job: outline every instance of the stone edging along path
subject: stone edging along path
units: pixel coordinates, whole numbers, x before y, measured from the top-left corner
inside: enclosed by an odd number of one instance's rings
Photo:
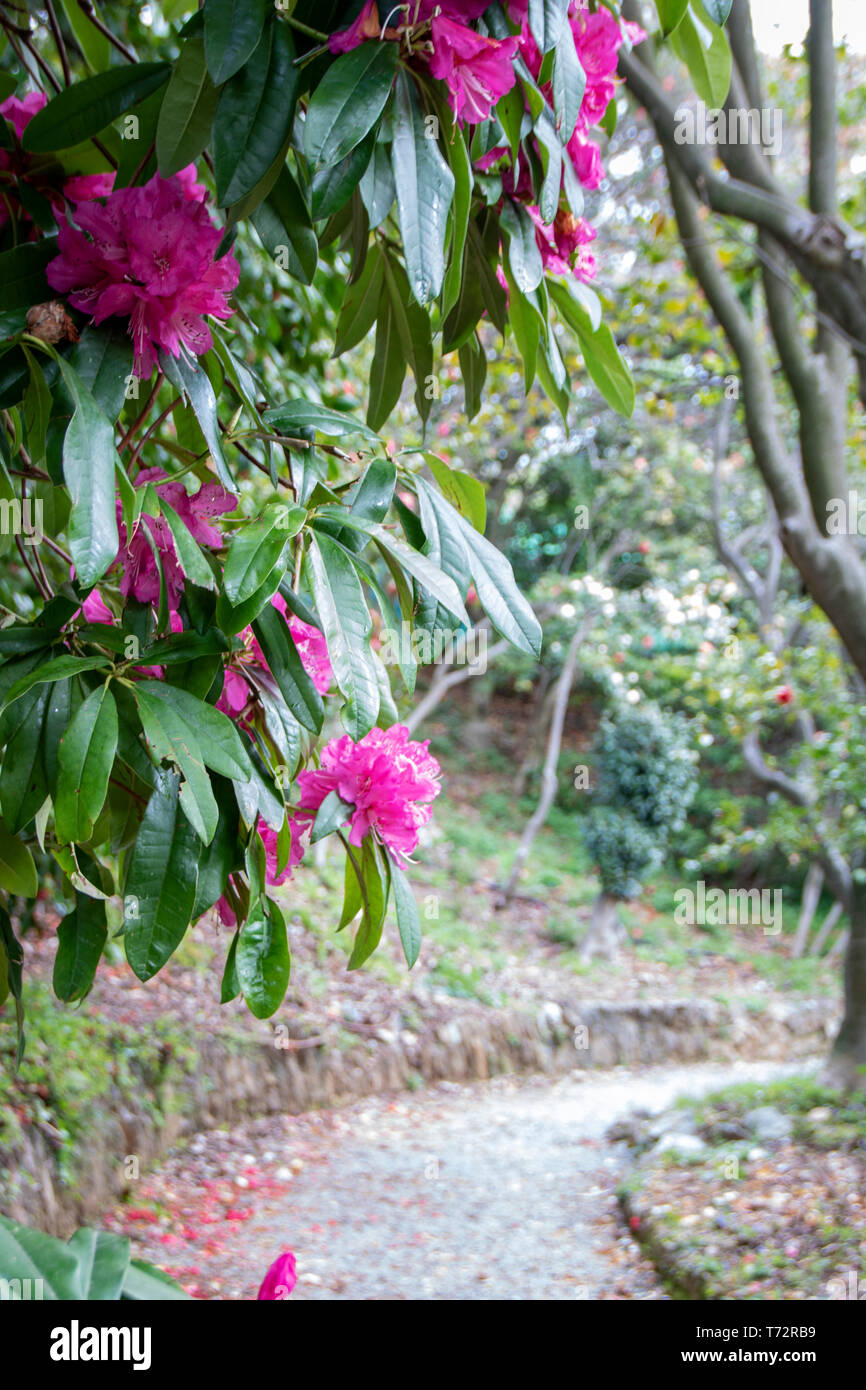
[[[124,1190],[135,1187],[129,1176],[144,1178],[171,1146],[198,1130],[230,1125],[245,1117],[329,1107],[371,1094],[441,1081],[468,1082],[507,1072],[566,1072],[577,1068],[746,1059],[793,1059],[823,1050],[837,1022],[837,1004],[831,1000],[775,1000],[756,1007],[707,1000],[633,1003],[545,1002],[535,1014],[468,1007],[424,1033],[363,1039],[347,1049],[316,1039],[287,1039],[278,1027],[269,1039],[245,1034],[216,1033],[197,1040],[193,1060],[178,1066],[169,1055],[159,1076],[144,1077],[134,1091],[116,1089],[86,1120],[82,1150],[60,1167],[57,1141],[38,1127],[29,1126],[13,1150],[0,1153],[0,1212],[64,1237],[80,1224],[94,1224]]]

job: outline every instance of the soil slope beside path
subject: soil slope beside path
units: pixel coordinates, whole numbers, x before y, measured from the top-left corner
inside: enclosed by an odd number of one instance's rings
[[[621,1149],[604,1140],[607,1127],[637,1104],[655,1113],[681,1094],[697,1095],[736,1081],[761,1080],[805,1067],[746,1063],[570,1075],[560,1080],[503,1078],[469,1087],[443,1085],[421,1095],[359,1102],[341,1110],[250,1122],[231,1133],[209,1132],[169,1160],[141,1192],[149,1208],[118,1208],[116,1223],[138,1236],[139,1252],[172,1268],[199,1297],[252,1298],[269,1262],[287,1246],[295,1251],[300,1279],[292,1299],[653,1299],[667,1296],[618,1216],[615,1189],[627,1161]],[[214,1219],[215,1204],[223,1206],[222,1220]]]

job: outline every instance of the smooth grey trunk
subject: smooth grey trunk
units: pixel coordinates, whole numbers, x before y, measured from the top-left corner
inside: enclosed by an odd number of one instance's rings
[[[583,963],[588,963],[595,959],[610,960],[617,955],[626,938],[626,931],[620,917],[620,900],[603,892],[595,900],[590,924],[580,947],[580,958]]]

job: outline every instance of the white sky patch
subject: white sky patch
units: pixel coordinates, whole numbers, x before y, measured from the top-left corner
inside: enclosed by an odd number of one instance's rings
[[[779,54],[787,43],[797,49],[801,47],[808,28],[808,0],[752,0],[751,11],[757,46],[766,54]],[[862,0],[834,0],[834,31],[837,42],[846,41],[850,51],[866,54],[866,3]]]

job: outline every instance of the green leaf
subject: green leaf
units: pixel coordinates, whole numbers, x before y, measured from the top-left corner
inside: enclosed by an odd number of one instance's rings
[[[237,997],[240,992],[240,985],[237,978],[236,965],[236,954],[240,931],[236,931],[232,939],[226,959],[220,990],[220,1004],[227,1004]]]
[[[263,414],[263,420],[280,432],[311,429],[318,431],[330,438],[338,438],[357,433],[376,445],[381,444],[377,434],[354,416],[302,399],[294,399],[266,410]]]
[[[124,1278],[121,1296],[122,1300],[147,1301],[181,1300],[188,1301],[191,1297],[165,1272],[143,1261],[132,1259]]]
[[[425,451],[423,456],[443,493],[462,515],[468,519],[475,529],[483,534],[486,523],[486,498],[483,484],[471,474],[453,468],[435,454]]]
[[[159,88],[168,80],[171,70],[169,63],[153,62],[118,66],[77,82],[62,90],[27,124],[22,137],[23,149],[36,153],[44,153],[71,148],[88,140]]]
[[[0,1270],[4,1279],[40,1280],[43,1300],[78,1301],[82,1296],[79,1263],[76,1253],[61,1241],[40,1231],[19,1224],[4,1216],[0,1216]]]
[[[72,501],[68,530],[68,544],[79,584],[88,589],[106,572],[116,557],[119,544],[115,505],[115,467],[119,461],[114,441],[114,424],[103,412],[77,372],[61,359],[61,367],[66,385],[75,403],[75,409],[63,439],[63,476]]]
[[[285,996],[290,976],[290,959],[285,922],[276,905],[270,902],[266,913],[260,904],[252,910],[241,930],[236,951],[236,971],[242,993],[254,1017],[261,1019],[269,1017],[278,1009]]]
[[[209,141],[212,123],[217,109],[218,94],[206,67],[203,37],[195,36],[186,41],[175,66],[161,105],[156,134],[156,149],[159,171],[163,177],[169,177],[197,159]]]
[[[353,517],[372,520],[378,522],[384,520],[392,501],[396,480],[396,466],[391,459],[380,456],[370,462],[352,495],[350,510]]]
[[[64,842],[87,842],[91,837],[94,824],[103,807],[118,743],[118,719],[115,701],[106,683],[91,693],[77,711],[60,741],[58,753],[58,776],[55,806],[55,828],[59,839]]]
[[[196,895],[198,864],[202,844],[185,819],[179,818],[178,775],[162,773],[149,801],[130,859],[124,897],[125,947],[129,964],[139,979],[147,980],[158,972],[177,948],[190,922]]]
[[[432,405],[433,354],[432,327],[428,311],[412,299],[406,274],[398,261],[385,251],[385,283],[390,299],[394,318],[403,352],[411,368],[416,383],[415,402],[422,421],[426,422]]]
[[[67,1248],[73,1251],[79,1262],[81,1298],[90,1301],[114,1301],[120,1299],[122,1286],[130,1260],[130,1242],[127,1236],[85,1228],[81,1228],[67,1241]]]
[[[393,206],[396,196],[396,191],[389,153],[382,143],[377,142],[374,146],[371,159],[359,183],[360,194],[368,215],[369,229],[374,230],[383,222]]]
[[[445,269],[445,236],[455,183],[454,174],[442,155],[437,140],[430,138],[414,84],[402,70],[396,81],[392,151],[392,164],[397,194],[398,211],[407,271],[412,292],[418,303],[423,305],[438,297],[442,286]]]
[[[227,81],[247,62],[259,43],[266,23],[273,7],[270,0],[205,0],[203,11],[205,50],[208,68],[215,84],[219,85]]]
[[[7,312],[28,308],[53,297],[55,292],[48,286],[45,274],[47,264],[59,254],[56,238],[46,238],[40,241],[24,243],[0,255],[0,311]]]
[[[624,417],[630,417],[634,410],[635,390],[631,375],[621,355],[608,325],[602,324],[593,334],[580,326],[576,319],[571,325],[575,330],[589,375],[607,402]]]
[[[455,181],[452,224],[451,252],[443,283],[441,312],[444,319],[457,301],[461,282],[463,257],[468,229],[474,179],[472,164],[463,132],[455,124],[446,149]]]
[[[76,0],[61,0],[66,17],[87,65],[92,72],[96,73],[108,68],[111,49],[110,41],[89,19]],[[93,5],[94,14],[98,14],[97,6]]]
[[[345,802],[336,791],[331,791],[324,799],[318,809],[311,833],[310,844],[315,843],[331,834],[346,824],[355,809],[353,804]]]
[[[557,44],[565,19],[568,8],[568,0],[529,0],[528,15],[530,31],[543,55]]]
[[[342,930],[357,914],[361,909],[363,905],[361,886],[352,856],[347,853],[345,865],[343,906],[337,930]]]
[[[260,517],[234,534],[224,569],[223,584],[225,593],[232,604],[238,605],[252,596],[279,563],[291,537],[297,533],[306,518],[306,512],[300,507],[268,506]]]
[[[417,960],[421,944],[421,933],[420,920],[416,900],[405,871],[392,863],[391,882],[393,889],[399,932],[407,965],[411,969]]]
[[[374,726],[379,708],[379,689],[370,655],[369,640],[372,623],[358,576],[346,552],[327,535],[318,534],[312,538],[305,560],[310,589],[323,629],[336,682],[346,701],[342,713],[343,725],[356,742]]]
[[[674,43],[688,67],[698,97],[714,108],[722,108],[731,84],[732,55],[724,30],[703,14],[698,16],[695,3],[684,16],[676,31]]]
[[[561,142],[566,146],[574,133],[579,117],[587,80],[577,52],[571,23],[563,23],[555,49],[552,79],[553,101],[555,116],[555,126]]]
[[[77,372],[81,380],[90,391],[99,407],[109,420],[116,421],[124,406],[127,381],[132,372],[133,352],[131,341],[116,319],[95,327],[91,325],[83,330],[79,342],[75,344],[68,358],[69,365]]]
[[[517,287],[524,294],[532,292],[540,284],[543,277],[543,262],[536,238],[535,226],[525,209],[510,199],[504,199],[501,215],[502,226],[508,237],[508,260]]]
[[[656,0],[656,5],[663,34],[667,36],[677,28],[689,6],[689,0]]]
[[[300,189],[287,168],[283,167],[267,197],[252,214],[251,220],[263,244],[281,268],[307,285],[312,283],[318,262],[319,245],[312,223],[310,213]]]
[[[294,114],[298,72],[293,63],[295,52],[290,30],[286,24],[273,23],[264,33],[259,45],[247,63],[222,89],[213,128],[214,161],[217,202],[223,206],[237,203],[252,191],[267,174],[287,146]]]
[[[184,357],[175,358],[160,350],[159,357],[161,366],[168,380],[179,389],[190,402],[203,434],[221,482],[228,491],[235,493],[237,489],[229,471],[223,450],[218,420],[217,402],[213,387],[203,367],[195,365]]]
[[[379,308],[384,276],[384,260],[381,248],[377,243],[369,250],[361,275],[346,288],[337,325],[335,345],[332,356],[339,357],[364,339],[376,321]]]
[[[331,65],[314,91],[308,108],[304,131],[305,154],[314,168],[337,164],[353,150],[374,126],[382,112],[391,90],[398,65],[399,45],[386,42],[366,42],[339,56]]]
[[[338,164],[324,166],[316,171],[310,186],[312,216],[317,221],[332,217],[342,209],[354,191],[370,163],[376,139],[376,131],[372,131]]]
[[[362,843],[361,862],[363,913],[361,924],[356,935],[347,968],[351,970],[359,968],[375,950],[381,938],[388,899],[390,880],[389,863],[375,844],[371,835],[366,835]]]
[[[422,554],[395,538],[392,533],[379,526],[371,526],[370,531],[381,547],[391,555],[405,571],[409,574],[463,624],[468,628],[471,624],[459,591],[453,580]]]
[[[37,685],[51,683],[87,671],[104,668],[108,665],[108,658],[104,656],[88,657],[77,657],[66,654],[51,660],[22,677],[14,683],[7,693],[3,705],[4,709]]]
[[[518,649],[537,657],[540,653],[542,637],[541,628],[529,604],[517,587],[511,566],[506,558],[455,511],[454,515],[463,535],[469,555],[469,564],[480,602],[495,628]]]
[[[215,834],[219,813],[209,778],[205,770],[204,753],[198,740],[198,732],[169,700],[156,698],[142,686],[156,683],[136,683],[135,695],[146,742],[155,759],[169,759],[183,772],[185,780],[179,792],[180,803],[190,823],[203,843],[208,845]]]
[[[159,498],[159,509],[169,528],[174,542],[178,560],[183,573],[191,582],[199,587],[212,590],[216,588],[215,575],[188,528],[168,502],[163,498]]]
[[[29,849],[17,836],[11,834],[0,821],[0,886],[9,894],[35,898],[38,891],[38,881],[35,864]]]
[[[27,694],[10,712],[10,725],[6,740],[6,748],[0,767],[0,806],[8,829],[14,833],[22,829],[36,813],[44,801],[48,789],[41,751],[43,728],[51,687],[46,685]]]
[[[406,359],[398,327],[396,310],[387,284],[383,283],[379,303],[374,350],[370,371],[367,416],[367,423],[374,429],[379,429],[388,418],[399,400],[406,371]]]
[[[105,902],[83,893],[76,893],[76,906],[61,922],[58,928],[58,946],[53,969],[53,989],[58,998],[68,1003],[83,999],[91,989],[107,937]]]
[[[137,681],[135,687],[136,696],[142,692],[154,701],[169,705],[203,741],[202,755],[205,764],[215,772],[231,779],[248,779],[252,774],[252,768],[248,754],[233,722],[219,710],[187,691],[163,681]]]
[[[286,621],[272,605],[266,604],[252,626],[275,682],[289,709],[301,725],[313,733],[320,733],[324,718],[324,707],[322,699],[304,666]]]
[[[732,6],[732,0],[702,0],[703,8],[711,21],[720,26],[725,24],[730,14]]]

